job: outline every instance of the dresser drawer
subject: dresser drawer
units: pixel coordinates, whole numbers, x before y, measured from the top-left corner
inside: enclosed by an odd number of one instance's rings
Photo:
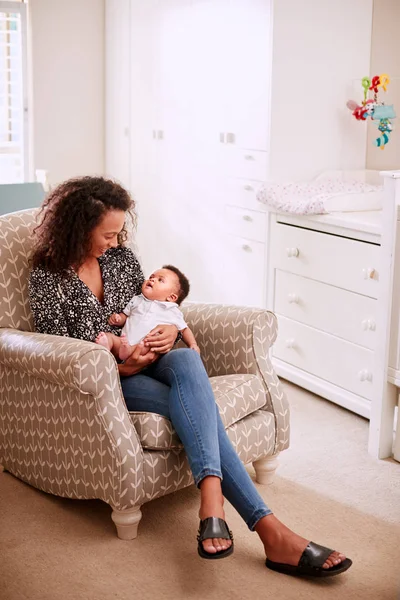
[[[261,182],[248,179],[226,179],[223,183],[223,188],[222,190],[223,196],[230,205],[238,206],[252,210],[262,211],[267,212],[266,205],[259,202],[256,197],[257,193],[261,186]]]
[[[223,276],[231,298],[234,297],[234,304],[241,305],[265,307],[265,287],[266,289],[264,274],[266,273],[265,256],[265,244],[247,239],[231,235],[226,235],[226,249],[230,259],[226,263],[221,265],[223,272]]]
[[[377,300],[371,298],[283,271],[276,270],[275,277],[274,311],[287,317],[367,348],[374,349],[376,341],[376,333],[375,329]]]
[[[225,206],[225,214],[229,233],[252,240],[261,242],[265,242],[266,238],[266,214],[263,212],[259,212],[231,206]]]
[[[260,184],[268,178],[268,167],[269,153],[264,151],[256,150],[248,150],[234,146],[225,145],[220,148],[222,161],[219,166],[224,170],[224,176],[244,179],[255,180]]]
[[[271,230],[271,257],[272,265],[276,268],[329,284],[374,298],[377,298],[379,275],[378,269],[380,254],[380,246],[369,243],[273,222]]]
[[[361,347],[279,315],[278,316],[278,337],[273,347],[273,356],[294,366],[365,398],[371,400],[373,392],[372,376],[373,370],[373,352]]]
[[[236,173],[237,177],[250,179],[253,180],[264,181],[267,179],[268,171],[268,153],[266,152],[251,150],[236,149],[236,155],[235,160],[237,172]]]

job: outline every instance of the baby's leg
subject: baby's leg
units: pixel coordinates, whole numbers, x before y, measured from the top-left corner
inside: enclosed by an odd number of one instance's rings
[[[95,338],[95,343],[99,344],[106,348],[113,353],[114,356],[118,357],[119,348],[120,344],[120,338],[114,334],[102,332]]]
[[[118,355],[121,360],[125,360],[131,355],[134,350],[135,346],[130,345],[127,338],[125,334],[121,334],[119,341]]]
[[[121,336],[119,339],[119,357],[121,360],[125,360],[131,356],[137,345],[130,345],[127,338],[125,334],[121,334]],[[141,344],[142,348],[140,354],[142,356],[146,355],[152,348],[145,346]]]

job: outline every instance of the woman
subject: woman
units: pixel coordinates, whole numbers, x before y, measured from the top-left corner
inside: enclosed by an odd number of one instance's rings
[[[129,411],[149,411],[161,414],[171,420],[185,448],[195,481],[200,490],[200,527],[198,539],[198,552],[204,558],[224,558],[233,552],[233,539],[225,521],[223,505],[225,496],[237,510],[250,529],[257,532],[265,548],[267,568],[296,575],[329,576],[345,572],[353,563],[342,554],[309,542],[284,526],[264,503],[226,435],[204,367],[198,354],[189,349],[172,350],[178,334],[176,326],[159,324],[143,341],[151,350],[142,356],[140,343],[126,362],[118,365],[125,400]],[[126,190],[114,182],[100,177],[85,177],[67,181],[55,189],[44,202],[41,222],[35,231],[35,242],[29,288],[31,306],[37,331],[93,341],[101,330],[119,334],[119,329],[108,324],[110,314],[121,312],[132,296],[139,293],[144,279],[140,265],[131,250],[122,245],[126,238],[125,221],[127,215],[133,215],[134,204]]]

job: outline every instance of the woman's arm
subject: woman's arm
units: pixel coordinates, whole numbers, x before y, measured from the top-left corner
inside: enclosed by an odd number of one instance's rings
[[[130,376],[135,375],[158,359],[159,357],[157,353],[151,350],[144,355],[141,354],[143,347],[143,343],[141,343],[136,345],[135,349],[131,355],[123,364],[119,364],[118,368],[120,376]]]
[[[62,305],[62,292],[55,275],[41,268],[37,268],[31,272],[28,286],[29,290],[29,300],[31,309],[33,314],[35,330],[40,333],[64,336],[68,336],[68,329]]]

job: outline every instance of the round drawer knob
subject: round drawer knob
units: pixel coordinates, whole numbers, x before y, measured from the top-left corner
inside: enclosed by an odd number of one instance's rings
[[[252,155],[245,155],[245,160],[252,161],[254,160],[254,156]]]
[[[251,246],[247,244],[243,244],[242,247],[243,250],[247,252],[252,252],[252,250]]]
[[[376,323],[375,322],[373,319],[364,319],[362,322],[362,326],[365,331],[375,331],[376,327]]]
[[[299,249],[295,247],[293,248],[286,248],[286,252],[288,257],[290,258],[294,257],[298,257],[299,255]]]
[[[248,184],[244,186],[244,190],[247,191],[251,192],[254,191],[254,187]]]
[[[299,303],[300,298],[299,297],[296,293],[292,293],[288,294],[288,299],[289,303]]]
[[[285,343],[286,347],[290,349],[296,348],[295,347],[296,345],[295,340],[294,338],[290,338],[285,341]]]
[[[253,218],[249,215],[243,215],[243,220],[248,222],[252,222],[253,220]]]
[[[360,381],[365,381],[372,382],[373,376],[371,372],[367,369],[364,369],[360,371],[359,370],[358,377]]]
[[[370,267],[363,269],[363,273],[364,279],[374,279],[375,275],[376,272],[374,268]]]

